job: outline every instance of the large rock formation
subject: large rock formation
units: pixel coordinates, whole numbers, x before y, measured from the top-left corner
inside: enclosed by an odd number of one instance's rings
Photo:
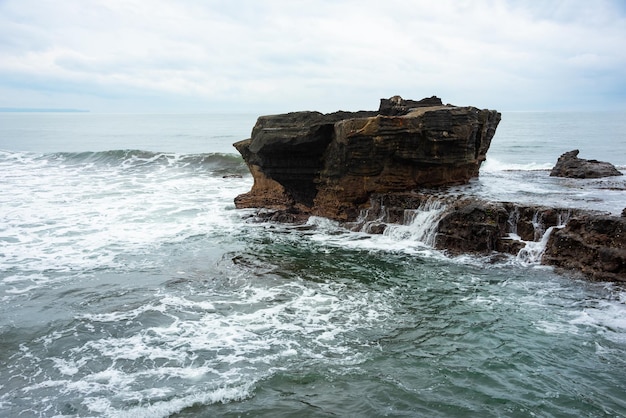
[[[397,96],[382,100],[378,111],[321,113],[315,112],[300,112],[260,117],[252,131],[251,138],[234,144],[248,165],[254,178],[254,184],[251,191],[236,198],[236,207],[261,207],[322,216],[344,221],[354,220],[362,207],[367,205],[372,194],[404,191],[436,186],[466,183],[477,175],[500,120],[500,113],[491,110],[443,105],[440,99],[433,97],[418,101],[406,100]]]
[[[484,201],[479,198],[424,191],[431,187],[466,183],[477,175],[501,118],[497,111],[445,105],[436,96],[418,101],[404,100],[397,96],[381,100],[379,111],[321,113],[317,112],[300,112],[260,117],[253,129],[251,138],[234,144],[245,160],[254,178],[252,190],[237,197],[235,201],[237,208],[273,208],[264,217],[281,222],[301,222],[312,214],[341,221],[349,228],[370,233],[385,233],[392,224],[408,224],[420,210],[429,212],[430,226],[422,239],[430,245],[453,254],[472,253],[486,256],[511,254],[530,262],[539,262],[582,273],[594,279],[626,281],[625,210],[620,217],[587,211]],[[577,159],[578,150],[562,155],[558,164],[569,176],[582,177],[598,176],[589,171],[589,162],[593,165],[596,174],[599,162]]]
[[[572,150],[561,155],[552,170],[549,176],[576,178],[599,178],[611,176],[621,176],[622,174],[613,164],[596,160],[590,160],[578,158],[579,150]]]

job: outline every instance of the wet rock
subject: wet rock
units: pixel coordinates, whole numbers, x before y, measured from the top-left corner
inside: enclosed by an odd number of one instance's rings
[[[545,264],[556,266],[567,270],[578,271],[593,279],[626,282],[626,218],[622,217],[603,215],[585,215],[571,219],[566,226],[553,232],[550,237],[542,261]]]
[[[500,253],[514,255],[518,254],[526,247],[527,243],[513,238],[507,237],[501,237],[497,242],[496,246],[496,250]]]
[[[452,254],[471,253],[487,254],[495,251],[500,247],[499,242],[506,234],[506,225],[509,215],[502,204],[470,198],[462,200],[456,203],[439,222],[435,242],[435,248],[444,249]]]
[[[589,160],[578,158],[579,150],[574,150],[565,153],[560,156],[556,164],[551,171],[550,176],[576,178],[599,178],[611,176],[621,176],[622,174],[613,164],[596,160]]]
[[[371,234],[383,234],[385,230],[386,230],[388,225],[385,223],[369,223],[367,227],[364,232]]]
[[[540,206],[528,206],[506,202],[496,202],[483,200],[479,198],[449,195],[442,191],[376,194],[371,197],[369,208],[362,211],[357,222],[345,223],[345,226],[356,231],[368,232],[371,225],[376,226],[383,224],[407,224],[407,219],[414,219],[410,212],[418,212],[435,208],[442,208],[439,218],[433,219],[435,235],[433,246],[456,255],[466,253],[488,255],[494,251],[516,255],[525,247],[527,242],[540,242],[550,227],[564,225],[570,217],[588,213],[589,212],[565,208],[555,208]]]
[[[256,220],[267,221],[284,224],[303,225],[308,221],[309,215],[301,213],[295,208],[283,209],[275,210],[268,210],[258,211],[256,215]]]

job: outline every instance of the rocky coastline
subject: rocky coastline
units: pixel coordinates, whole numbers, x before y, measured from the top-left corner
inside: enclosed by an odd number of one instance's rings
[[[477,177],[501,117],[499,111],[446,105],[437,96],[416,101],[394,97],[381,100],[378,111],[338,112],[327,114],[316,112],[301,112],[259,117],[249,139],[234,143],[253,175],[254,182],[251,191],[235,198],[237,208],[261,208],[260,217],[278,222],[303,223],[311,216],[321,216],[338,221],[348,228],[369,233],[384,233],[393,224],[407,224],[418,214],[431,216],[432,229],[425,238],[429,244],[452,255],[468,253],[497,258],[506,254],[551,266],[595,280],[626,282],[626,217],[587,210],[488,201],[471,196],[451,195],[444,190],[447,186],[464,184]],[[610,175],[616,175],[608,163],[578,159],[576,150],[564,154],[559,160],[576,178],[582,173],[592,176],[589,164]],[[584,166],[576,169],[575,157]]]

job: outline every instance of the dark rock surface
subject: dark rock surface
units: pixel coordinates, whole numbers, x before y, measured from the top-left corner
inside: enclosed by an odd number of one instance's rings
[[[594,160],[589,160],[578,158],[579,150],[572,150],[561,155],[552,170],[550,176],[574,178],[599,178],[611,176],[620,176],[623,174],[611,163]]]
[[[251,191],[236,198],[236,207],[260,207],[286,210],[294,207],[301,212],[344,221],[354,220],[372,194],[411,190],[427,187],[465,183],[477,175],[500,120],[500,114],[496,111],[466,107],[444,106],[439,98],[433,97],[418,101],[404,100],[397,96],[382,100],[379,111],[321,113],[317,112],[300,112],[260,117],[252,131],[251,138],[234,144],[248,165],[254,178],[254,184]]]
[[[435,248],[443,249],[452,254],[473,253],[485,254],[504,249],[504,246],[499,244],[500,240],[507,234],[507,222],[509,215],[501,203],[485,202],[478,199],[470,198],[457,201],[441,219],[437,227],[437,233],[434,243]]]
[[[254,178],[254,185],[250,192],[237,197],[235,201],[237,207],[257,207],[277,209],[290,209],[295,207],[299,211],[309,212],[317,192],[316,180],[324,163],[324,155],[333,137],[335,123],[346,118],[365,118],[378,113],[366,111],[362,112],[338,112],[327,114],[316,112],[294,112],[286,114],[259,117],[252,131],[251,138],[234,144],[246,162]]]
[[[385,116],[400,116],[408,114],[412,110],[417,108],[443,106],[441,99],[435,96],[429,98],[425,98],[418,101],[412,100],[407,100],[403,99],[399,96],[394,96],[388,99],[381,99],[378,113]]]
[[[359,222],[345,225],[353,229],[371,233],[381,233],[391,224],[407,224],[410,220],[406,218],[408,212],[433,206],[434,200],[440,201],[445,208],[434,226],[432,245],[452,255],[471,254],[490,256],[501,252],[517,256],[521,261],[536,262],[583,274],[591,279],[626,282],[626,218],[602,213],[575,209],[529,206],[505,202],[486,201],[472,197],[448,196],[444,194],[414,193],[393,193],[373,196],[370,208],[360,217]]]
[[[594,279],[626,282],[626,218],[614,216],[602,216],[584,215],[572,219],[561,229],[555,230],[550,236],[543,259],[543,263],[570,270],[579,271]]]

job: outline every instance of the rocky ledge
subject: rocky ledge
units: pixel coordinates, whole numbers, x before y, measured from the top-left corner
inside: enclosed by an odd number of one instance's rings
[[[351,229],[371,233],[388,233],[397,225],[410,225],[420,215],[424,223],[420,240],[451,255],[472,254],[498,259],[507,254],[517,257],[521,262],[549,265],[597,280],[626,282],[626,216],[612,216],[605,213],[587,210],[487,201],[470,196],[451,195],[446,193],[433,191],[429,192],[411,192],[373,195],[368,209],[363,211],[356,221],[345,225]]]
[[[317,112],[301,112],[259,117],[250,138],[233,144],[245,160],[254,178],[251,191],[235,198],[236,208],[270,208],[265,217],[279,222],[302,222],[312,215],[327,217],[342,222],[346,227],[371,233],[387,233],[394,225],[410,223],[417,216],[426,215],[428,229],[420,239],[451,254],[472,253],[498,258],[498,254],[512,254],[524,259],[582,273],[588,277],[600,280],[626,281],[626,216],[618,217],[596,212],[483,201],[474,197],[454,196],[439,192],[424,192],[437,187],[462,184],[477,176],[502,115],[494,110],[444,105],[437,96],[415,101],[395,97],[381,100],[379,111],[339,112],[324,114]]]

